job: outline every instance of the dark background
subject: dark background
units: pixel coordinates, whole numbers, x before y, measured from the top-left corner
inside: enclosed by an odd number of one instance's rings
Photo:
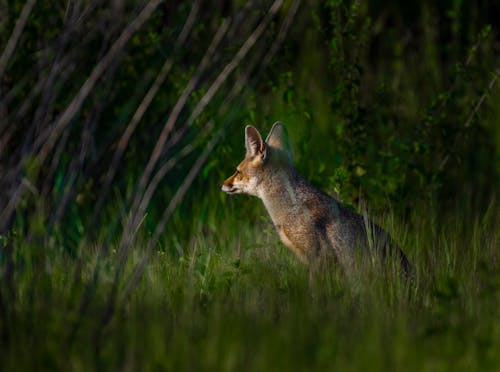
[[[0,360],[4,370],[381,370],[498,370],[500,282],[498,190],[500,185],[500,1],[434,1],[198,1],[148,1],[102,0],[34,1],[0,0]],[[378,271],[364,273],[357,289],[349,286],[342,272],[333,266],[315,288],[309,287],[307,269],[279,242],[261,202],[252,197],[225,195],[219,188],[244,156],[244,126],[251,123],[265,135],[275,121],[283,121],[290,132],[296,168],[309,180],[358,212],[366,210],[400,245],[416,269],[412,285]]]

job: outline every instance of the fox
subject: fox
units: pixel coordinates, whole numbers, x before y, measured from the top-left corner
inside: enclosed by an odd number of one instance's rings
[[[258,130],[249,124],[245,128],[245,141],[246,155],[236,168],[235,173],[225,180],[221,186],[222,191],[228,194],[247,194],[261,199],[282,242],[305,264],[316,267],[336,262],[347,272],[353,271],[359,262],[373,262],[373,257],[379,256],[383,263],[388,256],[396,257],[405,275],[409,273],[410,263],[401,249],[393,243],[389,234],[363,214],[359,214],[344,205],[338,200],[312,185],[299,174],[293,163],[290,142],[287,130],[282,122],[275,122],[264,142]]]

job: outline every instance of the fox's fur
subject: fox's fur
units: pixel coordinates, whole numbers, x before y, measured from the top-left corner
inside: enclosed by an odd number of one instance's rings
[[[308,183],[293,166],[287,132],[282,123],[276,122],[265,141],[253,126],[246,126],[245,131],[246,157],[237,167],[237,172],[223,182],[222,191],[229,194],[244,193],[259,197],[263,202],[283,243],[289,248],[305,263],[312,264],[328,262],[332,259],[337,261],[349,272],[356,262],[370,260],[374,254],[384,259],[389,254],[398,257],[404,270],[408,271],[408,260],[398,247],[391,244],[389,235],[377,225],[371,222],[365,217],[343,206],[340,202]]]

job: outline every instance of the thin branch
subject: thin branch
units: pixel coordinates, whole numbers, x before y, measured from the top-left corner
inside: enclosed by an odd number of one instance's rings
[[[104,107],[104,103],[100,102],[93,108],[93,112],[88,117],[83,127],[82,135],[82,139],[78,156],[75,156],[71,162],[69,169],[65,177],[67,181],[66,180],[65,190],[58,203],[56,210],[53,214],[48,225],[46,234],[48,235],[59,222],[62,219],[71,200],[77,192],[76,187],[77,181],[82,178],[85,159],[87,157],[90,150],[92,138],[92,132],[94,131]]]
[[[73,0],[70,0],[67,5],[65,15],[63,21],[63,28],[57,41],[54,52],[54,58],[47,77],[44,81],[40,102],[35,112],[32,126],[31,127],[31,135],[36,138],[38,130],[43,127],[48,120],[50,111],[49,109],[51,104],[53,103],[57,96],[55,87],[59,82],[57,78],[60,70],[61,70],[60,65],[63,59],[65,50],[71,39],[73,34],[76,29],[77,19],[77,11]],[[30,141],[26,140],[24,146],[27,146]],[[90,9],[93,6],[89,5]]]
[[[179,160],[188,155],[197,147],[195,143],[190,143],[185,146],[178,152],[176,156],[170,159],[156,172],[144,194],[141,208],[144,210],[151,199],[159,184],[164,177],[179,161]],[[203,143],[204,139],[210,134],[214,124],[212,120],[205,125],[205,130],[203,134],[197,139],[198,144]]]
[[[207,144],[204,150],[195,163],[172,199],[162,219],[168,220],[180,201],[182,200],[187,190],[201,169],[207,158],[220,138],[223,132],[222,127]],[[131,279],[128,282],[124,292],[124,297],[126,298],[133,288],[134,288],[142,274],[147,264],[152,253],[152,248],[156,245],[150,244],[142,259],[136,267]],[[156,242],[158,238],[157,233],[152,239]]]
[[[100,78],[122,50],[130,39],[139,29],[142,25],[152,14],[162,0],[151,0],[144,8],[138,16],[124,29],[119,37],[111,47],[107,53],[93,70],[77,94],[66,108],[55,124],[50,132],[40,136],[40,138],[35,144],[35,149],[41,147],[38,156],[39,163],[42,164],[53,148],[62,131],[66,128],[70,121],[79,110],[86,99]]]
[[[490,81],[486,90],[480,98],[472,111],[468,117],[464,125],[464,128],[469,128],[475,116],[484,102],[487,96],[492,89],[496,81],[500,75],[500,68],[498,68],[493,72],[493,76]],[[440,163],[438,167],[438,171],[442,171],[450,159],[450,154],[447,154]],[[459,139],[459,133],[457,133],[453,140],[452,148],[456,147],[457,143]]]
[[[22,103],[15,112],[13,112],[2,122],[0,122],[0,132],[9,125],[11,126],[15,123],[21,122],[29,112],[33,105],[35,98],[39,96],[46,81],[47,76],[42,75],[33,87],[31,87],[28,95],[23,97]],[[75,65],[69,56],[65,56],[58,67],[58,83],[60,84],[66,81],[67,79],[75,69]],[[22,91],[22,86],[16,86],[7,94],[9,95],[5,97],[4,104],[9,104],[8,100],[12,100],[18,92],[16,90]],[[34,74],[32,70],[26,74]]]
[[[101,77],[134,34],[137,32],[142,25],[152,14],[157,7],[163,0],[150,0],[137,17],[125,28],[106,54],[96,66],[71,102],[59,118],[51,129],[41,134],[35,143],[34,148],[36,152],[40,148],[36,159],[38,164],[43,164],[48,156],[52,151],[59,138],[74,116],[80,109],[83,103]],[[7,206],[0,215],[0,232],[4,229],[12,214],[16,209],[24,190],[21,183],[18,183],[13,193],[15,197],[10,200]],[[22,160],[21,165],[25,163]]]
[[[283,0],[276,0],[272,5],[264,18],[240,49],[233,59],[224,69],[219,75],[195,107],[187,121],[188,125],[194,122],[219,89],[222,84],[226,81],[228,77],[240,63],[242,60],[260,37],[271,21],[282,6]]]
[[[0,59],[0,80],[5,72],[8,62],[12,55],[16,47],[20,37],[25,27],[28,18],[37,0],[27,0],[23,8],[13,31],[4,50]]]
[[[97,202],[95,210],[95,216],[100,211],[110,187],[112,181],[119,167],[119,164],[134,132],[156,94],[168,75],[173,65],[173,57],[169,56],[165,61],[158,75],[139,105],[131,120],[127,126],[120,139],[103,182],[102,189]],[[182,46],[191,32],[200,8],[201,0],[197,0],[193,5],[174,47],[174,51]]]
[[[491,80],[488,85],[487,89],[480,98],[470,115],[465,123],[464,127],[467,128],[470,126],[473,120],[474,116],[475,116],[485,100],[487,96],[493,87],[496,81],[499,77],[500,72],[500,68],[493,72],[493,76]]]
[[[294,0],[283,22],[278,35],[268,52],[264,58],[261,67],[261,71],[267,67],[281,46],[288,33],[290,27],[297,12],[301,2],[301,0]]]
[[[138,220],[140,220],[149,202],[149,198],[144,198],[143,193],[147,186],[154,168],[161,154],[164,145],[171,128],[176,121],[184,106],[197,84],[229,26],[229,21],[226,19],[223,21],[195,73],[187,84],[184,90],[175,105],[165,125],[153,150],[151,156],[141,177],[138,189],[135,195],[130,214],[125,226],[122,238],[120,252],[125,251],[132,238],[131,231],[134,231]],[[124,252],[120,257],[124,259]]]

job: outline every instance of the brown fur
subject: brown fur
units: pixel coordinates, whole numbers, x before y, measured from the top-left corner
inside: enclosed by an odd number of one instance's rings
[[[245,158],[237,167],[237,172],[223,182],[222,190],[230,194],[245,193],[259,197],[263,202],[283,243],[289,248],[305,263],[320,263],[333,259],[341,263],[344,269],[350,270],[358,257],[365,260],[370,258],[370,247],[374,249],[381,257],[385,257],[390,244],[390,237],[378,226],[344,206],[340,202],[311,185],[299,175],[293,165],[290,154],[287,134],[283,125],[279,122],[274,124],[265,142],[254,127],[247,126],[245,130],[247,152]],[[401,260],[404,269],[407,270],[408,262],[398,247],[394,247]]]

